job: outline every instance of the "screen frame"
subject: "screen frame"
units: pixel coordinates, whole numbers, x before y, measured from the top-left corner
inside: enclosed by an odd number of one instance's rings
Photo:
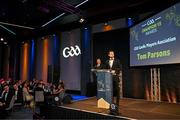
[[[131,26],[129,28],[129,57],[128,61],[129,65],[129,68],[138,68],[136,67],[141,68],[150,68],[154,67],[169,66],[180,65],[180,62],[174,63],[176,62],[170,63],[163,64],[165,63],[159,64],[160,63],[156,64],[152,64],[140,65],[131,65],[131,57],[130,50],[131,52],[130,48],[131,44],[130,39],[130,33],[131,29],[135,28],[134,27],[139,25],[145,21],[151,18],[151,17],[155,17],[154,16],[159,14],[164,11],[171,8],[172,7],[178,4],[180,4],[180,2],[176,2],[178,3],[175,3],[171,5],[170,6],[157,11],[151,14],[140,20]]]

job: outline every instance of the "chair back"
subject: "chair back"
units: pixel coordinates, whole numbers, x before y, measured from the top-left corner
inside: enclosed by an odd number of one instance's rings
[[[44,91],[35,91],[35,102],[44,102]]]

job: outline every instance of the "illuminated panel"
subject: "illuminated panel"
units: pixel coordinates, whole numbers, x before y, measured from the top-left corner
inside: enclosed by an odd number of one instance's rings
[[[28,65],[29,55],[28,57],[29,48],[28,50],[29,46],[28,43],[26,43],[23,45],[22,52],[22,64],[21,77],[22,80],[27,80],[28,78]]]
[[[80,90],[80,88],[81,82],[80,84],[81,78],[81,50],[80,33],[80,29],[73,29],[75,30],[67,31],[62,33],[61,45],[60,62],[60,79],[65,82],[66,88],[66,89],[73,90]]]
[[[42,78],[44,82],[47,82],[47,78],[48,64],[48,39],[44,39],[43,42],[43,48],[42,55],[43,53],[42,66]]]

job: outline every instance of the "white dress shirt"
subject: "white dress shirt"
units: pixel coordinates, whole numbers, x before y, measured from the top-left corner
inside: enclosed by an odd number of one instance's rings
[[[111,59],[110,58],[109,63],[110,68],[112,68],[114,59]]]

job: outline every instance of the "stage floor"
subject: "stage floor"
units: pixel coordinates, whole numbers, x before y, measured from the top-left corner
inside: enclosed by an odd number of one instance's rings
[[[153,102],[144,100],[130,99],[126,99],[124,98],[120,100],[119,115],[120,118],[135,119],[180,119],[180,104],[176,104],[164,102]],[[62,107],[70,109],[74,109],[76,110],[90,112],[100,114],[104,114],[108,115],[109,111],[109,110],[97,108],[97,98],[95,97],[91,97],[93,98],[85,99],[87,100],[76,101],[71,104],[69,104],[61,106]]]

